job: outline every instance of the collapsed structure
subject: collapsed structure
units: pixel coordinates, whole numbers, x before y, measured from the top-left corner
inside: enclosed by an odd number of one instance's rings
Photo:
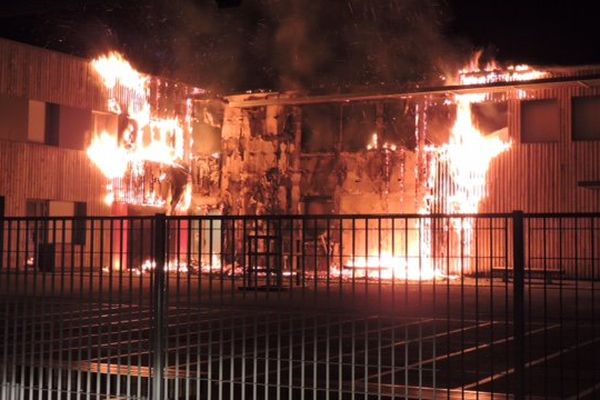
[[[220,97],[184,84],[138,73],[116,53],[90,61],[0,40],[0,192],[7,215],[53,216],[62,215],[151,215],[157,213],[192,215],[400,214],[507,212],[518,209],[530,212],[600,211],[600,160],[600,67],[547,68],[482,66],[477,63],[464,70],[447,86],[413,89],[398,93],[309,96],[301,93],[249,93]],[[468,250],[471,220],[456,219],[450,224]],[[418,248],[429,247],[430,226],[416,226]],[[368,266],[372,261],[367,256],[347,264]]]

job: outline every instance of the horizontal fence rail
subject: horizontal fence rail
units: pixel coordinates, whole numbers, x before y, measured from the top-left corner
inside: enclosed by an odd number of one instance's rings
[[[600,398],[598,310],[596,290],[599,272],[600,214],[514,214],[447,215],[190,216],[118,217],[0,217],[0,399],[68,398],[199,399],[510,398]]]

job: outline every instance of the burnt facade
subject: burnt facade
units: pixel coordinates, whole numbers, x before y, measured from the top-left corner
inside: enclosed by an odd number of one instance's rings
[[[289,212],[311,213],[316,212],[338,213],[417,212],[428,196],[443,197],[443,193],[436,187],[443,178],[439,165],[434,169],[426,150],[428,145],[439,146],[447,142],[454,115],[453,105],[448,94],[415,94],[410,101],[402,100],[395,103],[374,100],[363,102],[361,109],[371,111],[361,133],[356,133],[357,124],[345,118],[343,114],[357,110],[344,101],[320,107],[329,107],[328,116],[313,119],[315,105],[279,106],[300,119],[300,183],[300,207]],[[556,71],[557,76],[568,77],[566,81],[552,85],[518,85],[488,94],[485,100],[472,105],[473,118],[483,137],[500,137],[511,145],[491,160],[487,176],[486,191],[479,208],[479,212],[510,212],[517,209],[529,212],[594,212],[600,210],[600,197],[597,191],[600,179],[600,91],[591,81],[578,79],[597,72],[597,68],[573,68]],[[244,124],[244,117],[225,120],[223,132],[238,132],[254,138],[253,128],[262,124]],[[225,111],[230,114],[261,116],[255,95],[245,97],[249,108]],[[394,119],[386,120],[378,115],[381,108],[394,114]],[[433,205],[432,212],[453,212],[447,206]],[[269,101],[265,95],[263,104],[286,104],[286,100]],[[261,167],[265,171],[278,165],[263,158],[269,165]],[[476,157],[476,148],[472,153],[463,154],[465,158]],[[225,165],[235,163],[224,153]],[[378,144],[371,143],[374,132],[378,134]],[[244,107],[244,100],[237,99],[235,106]],[[242,163],[253,162],[239,158]],[[384,143],[395,146],[385,148]]]
[[[447,205],[434,204],[443,194],[436,186],[442,178],[439,165],[432,174],[432,161],[424,149],[447,142],[454,113],[451,94],[442,90],[405,95],[358,98],[339,96],[317,101],[295,93],[259,93],[228,96],[222,99],[200,99],[191,87],[179,83],[156,79],[151,84],[152,107],[166,115],[192,118],[186,133],[191,145],[184,158],[192,184],[192,201],[188,214],[314,214],[421,213],[425,204],[431,212],[453,212]],[[96,131],[120,126],[119,118],[109,110],[106,93],[86,60],[1,40],[2,66],[0,78],[0,164],[0,193],[4,198],[6,216],[39,213],[50,215],[76,215],[78,211],[96,215],[154,213],[166,210],[162,205],[127,204],[127,198],[110,206],[105,203],[107,181],[84,153]],[[487,175],[487,188],[478,211],[485,212],[507,212],[518,209],[530,212],[599,211],[600,201],[597,190],[600,179],[600,93],[593,80],[583,78],[597,72],[597,68],[574,68],[553,71],[556,76],[570,78],[553,85],[523,85],[491,90],[487,100],[472,106],[483,135],[501,135],[511,146],[492,160]],[[158,182],[152,191],[164,190]]]

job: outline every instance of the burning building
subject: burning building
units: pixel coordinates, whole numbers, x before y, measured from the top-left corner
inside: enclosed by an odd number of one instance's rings
[[[119,69],[107,71],[104,81],[98,71],[108,66],[101,58],[95,63],[86,60],[3,40],[0,44],[2,55],[2,111],[1,189],[7,215],[51,216],[152,214],[178,206],[183,210],[188,186],[190,147],[184,143],[187,130],[183,128],[186,110],[184,98],[195,89],[177,82],[140,75],[138,81],[118,81],[115,76],[126,74],[128,65],[124,60],[116,59]]]
[[[0,193],[7,215],[51,216],[177,214],[197,215],[438,214],[526,211],[531,212],[600,211],[600,160],[600,92],[597,85],[600,67],[553,68],[472,64],[440,86],[426,88],[413,86],[402,92],[362,95],[355,94],[311,96],[295,92],[282,93],[262,92],[216,97],[188,85],[150,76],[136,71],[122,56],[112,53],[89,61],[3,40],[0,44],[0,113],[3,123],[0,127]],[[398,253],[418,252],[419,257],[432,258],[438,250],[449,254],[456,246],[469,255],[470,233],[475,228],[470,218],[455,218],[446,227],[431,227],[427,221],[407,228],[409,238]],[[354,255],[345,265],[368,270],[370,265],[398,265],[393,248],[387,248],[373,261],[367,253]],[[455,231],[457,243],[439,247],[432,246],[438,229]],[[327,251],[330,243],[344,240],[323,239],[324,229],[316,229],[311,252]],[[219,233],[228,227],[210,226],[219,246],[232,246]],[[400,275],[408,276],[411,268],[405,261]],[[83,236],[72,243],[86,243]],[[437,273],[432,266],[428,276]]]

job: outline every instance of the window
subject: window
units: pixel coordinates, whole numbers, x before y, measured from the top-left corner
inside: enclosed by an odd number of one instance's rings
[[[585,97],[576,97],[572,99],[572,137],[574,141],[600,140],[600,96],[587,96]]]
[[[31,217],[46,217],[50,214],[48,208],[49,203],[47,200],[28,199],[26,203],[26,216]]]
[[[384,104],[384,136],[383,140],[393,144],[402,146],[412,150],[416,148],[415,125],[415,120],[414,109],[407,100],[400,100]]]
[[[87,204],[83,202],[60,201],[54,200],[33,200],[29,199],[26,204],[26,215],[33,217],[75,217],[73,218],[61,219],[39,220],[30,222],[31,238],[33,243],[68,243],[76,245],[85,245],[86,241],[86,223],[85,218],[79,218],[87,216]]]
[[[245,109],[244,111],[248,120],[250,128],[250,133],[252,137],[262,137],[266,132],[266,107],[258,107],[254,108]]]
[[[342,145],[342,150],[354,152],[365,150],[371,141],[373,134],[377,131],[376,124],[376,108],[374,104],[352,104],[343,106],[343,122]]]
[[[424,110],[426,114],[425,135],[427,141],[437,145],[448,143],[451,135],[451,130],[456,118],[456,104],[439,101],[430,105]]]
[[[58,146],[59,142],[59,114],[60,108],[58,104],[48,103],[46,106],[46,111],[45,140],[45,144],[53,146]]]
[[[31,142],[44,143],[46,142],[46,103],[40,101],[30,100],[29,102],[27,136],[27,140]]]
[[[508,124],[508,108],[506,100],[501,102],[489,102],[473,103],[471,106],[472,114],[472,118],[475,126],[485,135],[501,132],[507,128]]]
[[[51,243],[72,243],[72,221],[68,219],[52,219],[48,228],[49,242]],[[48,209],[50,217],[70,217],[74,215],[74,202],[50,200]]]
[[[5,139],[13,141],[25,141],[27,132],[28,104],[26,99],[0,94],[0,139]]]
[[[61,148],[65,148],[78,150],[82,150],[85,148],[86,136],[88,135],[91,128],[91,110],[65,106],[61,105],[59,113],[59,138],[58,143]]]
[[[38,251],[37,247],[38,245],[47,243],[48,239],[48,223],[44,220],[34,220],[28,222],[29,226],[28,229],[30,237],[30,241],[35,247],[34,251]],[[31,217],[47,217],[49,214],[49,203],[47,200],[29,199],[26,202],[26,216]]]
[[[220,115],[220,110],[211,108],[210,106],[204,106],[202,107],[197,107],[194,111],[197,118],[192,119],[192,154],[205,156],[220,152],[221,148],[221,139],[222,115]]]
[[[119,119],[117,114],[102,112],[92,111],[92,130],[95,135],[98,135],[105,131],[115,137],[117,136]]]
[[[301,113],[302,117],[302,128],[301,149],[303,153],[335,152],[339,138],[340,128],[340,105],[324,104],[322,105],[314,105],[304,106]]]
[[[527,143],[559,142],[560,137],[560,108],[557,100],[553,99],[538,100],[524,101],[521,104],[521,143]]]

